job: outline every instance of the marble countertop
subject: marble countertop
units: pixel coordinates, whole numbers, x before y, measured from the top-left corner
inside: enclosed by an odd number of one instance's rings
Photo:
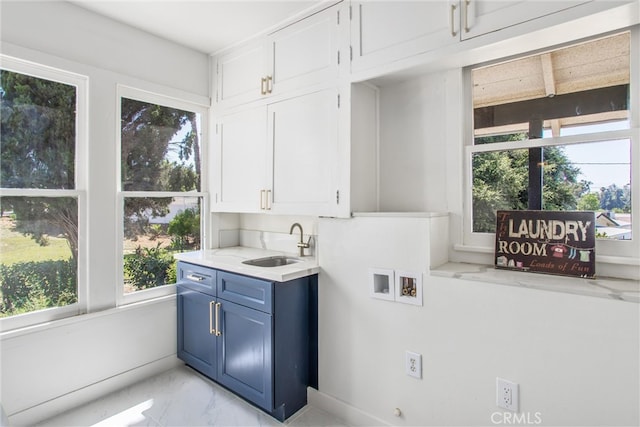
[[[448,263],[431,270],[431,275],[498,284],[560,292],[640,303],[640,281],[608,278],[587,279],[536,273],[495,269],[493,266],[486,266],[474,264],[458,263]]]
[[[300,257],[294,254],[279,251],[236,246],[225,248],[204,250],[180,253],[173,255],[177,260],[212,268],[259,278],[279,282],[283,282],[319,273],[320,269],[316,257]],[[299,262],[277,267],[261,267],[242,264],[246,260],[268,257],[282,255],[300,260]]]

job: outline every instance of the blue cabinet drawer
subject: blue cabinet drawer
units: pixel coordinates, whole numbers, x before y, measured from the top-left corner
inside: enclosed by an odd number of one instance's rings
[[[212,296],[216,296],[216,270],[209,268],[186,263],[182,262],[178,262],[177,283]]]
[[[217,294],[218,298],[222,299],[262,311],[266,313],[272,313],[273,303],[273,283],[265,280],[229,273],[222,271],[217,271]]]

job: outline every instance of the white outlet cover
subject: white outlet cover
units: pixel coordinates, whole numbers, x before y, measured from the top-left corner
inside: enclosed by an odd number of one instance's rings
[[[496,378],[496,402],[497,406],[511,411],[518,412],[519,400],[519,384],[500,378]]]
[[[405,370],[407,375],[420,379],[422,378],[422,365],[421,354],[416,353],[408,351],[406,351],[405,366]]]

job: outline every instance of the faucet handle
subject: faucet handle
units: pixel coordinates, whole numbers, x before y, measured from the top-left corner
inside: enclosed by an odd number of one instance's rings
[[[300,256],[303,257],[304,255],[304,249],[306,249],[310,248],[310,244],[312,236],[309,236],[309,238],[307,242],[306,243],[302,241],[302,237],[301,240],[301,241],[297,243],[297,247],[299,248]]]
[[[297,247],[302,248],[308,248],[310,247],[311,237],[312,236],[310,236],[307,242],[302,242],[302,241],[297,243]]]

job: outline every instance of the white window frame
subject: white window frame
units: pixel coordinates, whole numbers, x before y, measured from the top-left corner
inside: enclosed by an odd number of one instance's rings
[[[116,306],[124,305],[175,294],[175,283],[125,294],[123,289],[124,279],[124,267],[123,262],[124,250],[123,246],[124,238],[124,204],[125,198],[149,197],[153,198],[170,197],[199,197],[201,201],[201,244],[203,248],[208,240],[208,214],[209,210],[208,189],[208,157],[207,153],[208,117],[208,107],[201,104],[155,93],[124,85],[118,85],[116,100],[116,125],[117,151],[116,155],[117,205],[118,237],[117,245],[118,251],[117,258],[118,262],[117,267]],[[149,191],[123,191],[121,180],[121,104],[122,98],[130,99],[193,112],[200,114],[201,120],[201,140],[200,144],[201,154],[201,191],[183,192]]]
[[[533,140],[474,145],[472,112],[473,108],[471,70],[481,64],[466,68],[463,73],[464,87],[465,126],[463,170],[464,176],[464,189],[462,245],[455,245],[455,249],[464,252],[493,254],[495,243],[495,233],[474,232],[472,217],[472,193],[473,183],[472,158],[474,153],[574,144],[612,140],[629,139],[631,143],[631,181],[632,203],[632,240],[620,240],[596,239],[596,251],[599,263],[606,263],[633,266],[640,265],[640,204],[640,100],[637,94],[640,87],[640,55],[637,51],[640,47],[640,29],[636,26],[630,31],[630,94],[629,113],[630,129],[539,139]],[[521,56],[525,56],[531,53],[523,52]],[[592,38],[603,37],[599,35]]]
[[[87,231],[87,197],[88,133],[88,77],[74,73],[9,56],[0,54],[0,67],[7,71],[19,73],[76,87],[76,116],[75,120],[76,128],[75,155],[75,189],[60,190],[50,189],[0,189],[0,196],[51,197],[72,197],[78,200],[78,243],[77,276],[77,302],[63,307],[57,307],[21,314],[0,319],[0,332],[35,325],[81,314],[86,313],[88,297],[88,279],[87,262],[88,258]]]

